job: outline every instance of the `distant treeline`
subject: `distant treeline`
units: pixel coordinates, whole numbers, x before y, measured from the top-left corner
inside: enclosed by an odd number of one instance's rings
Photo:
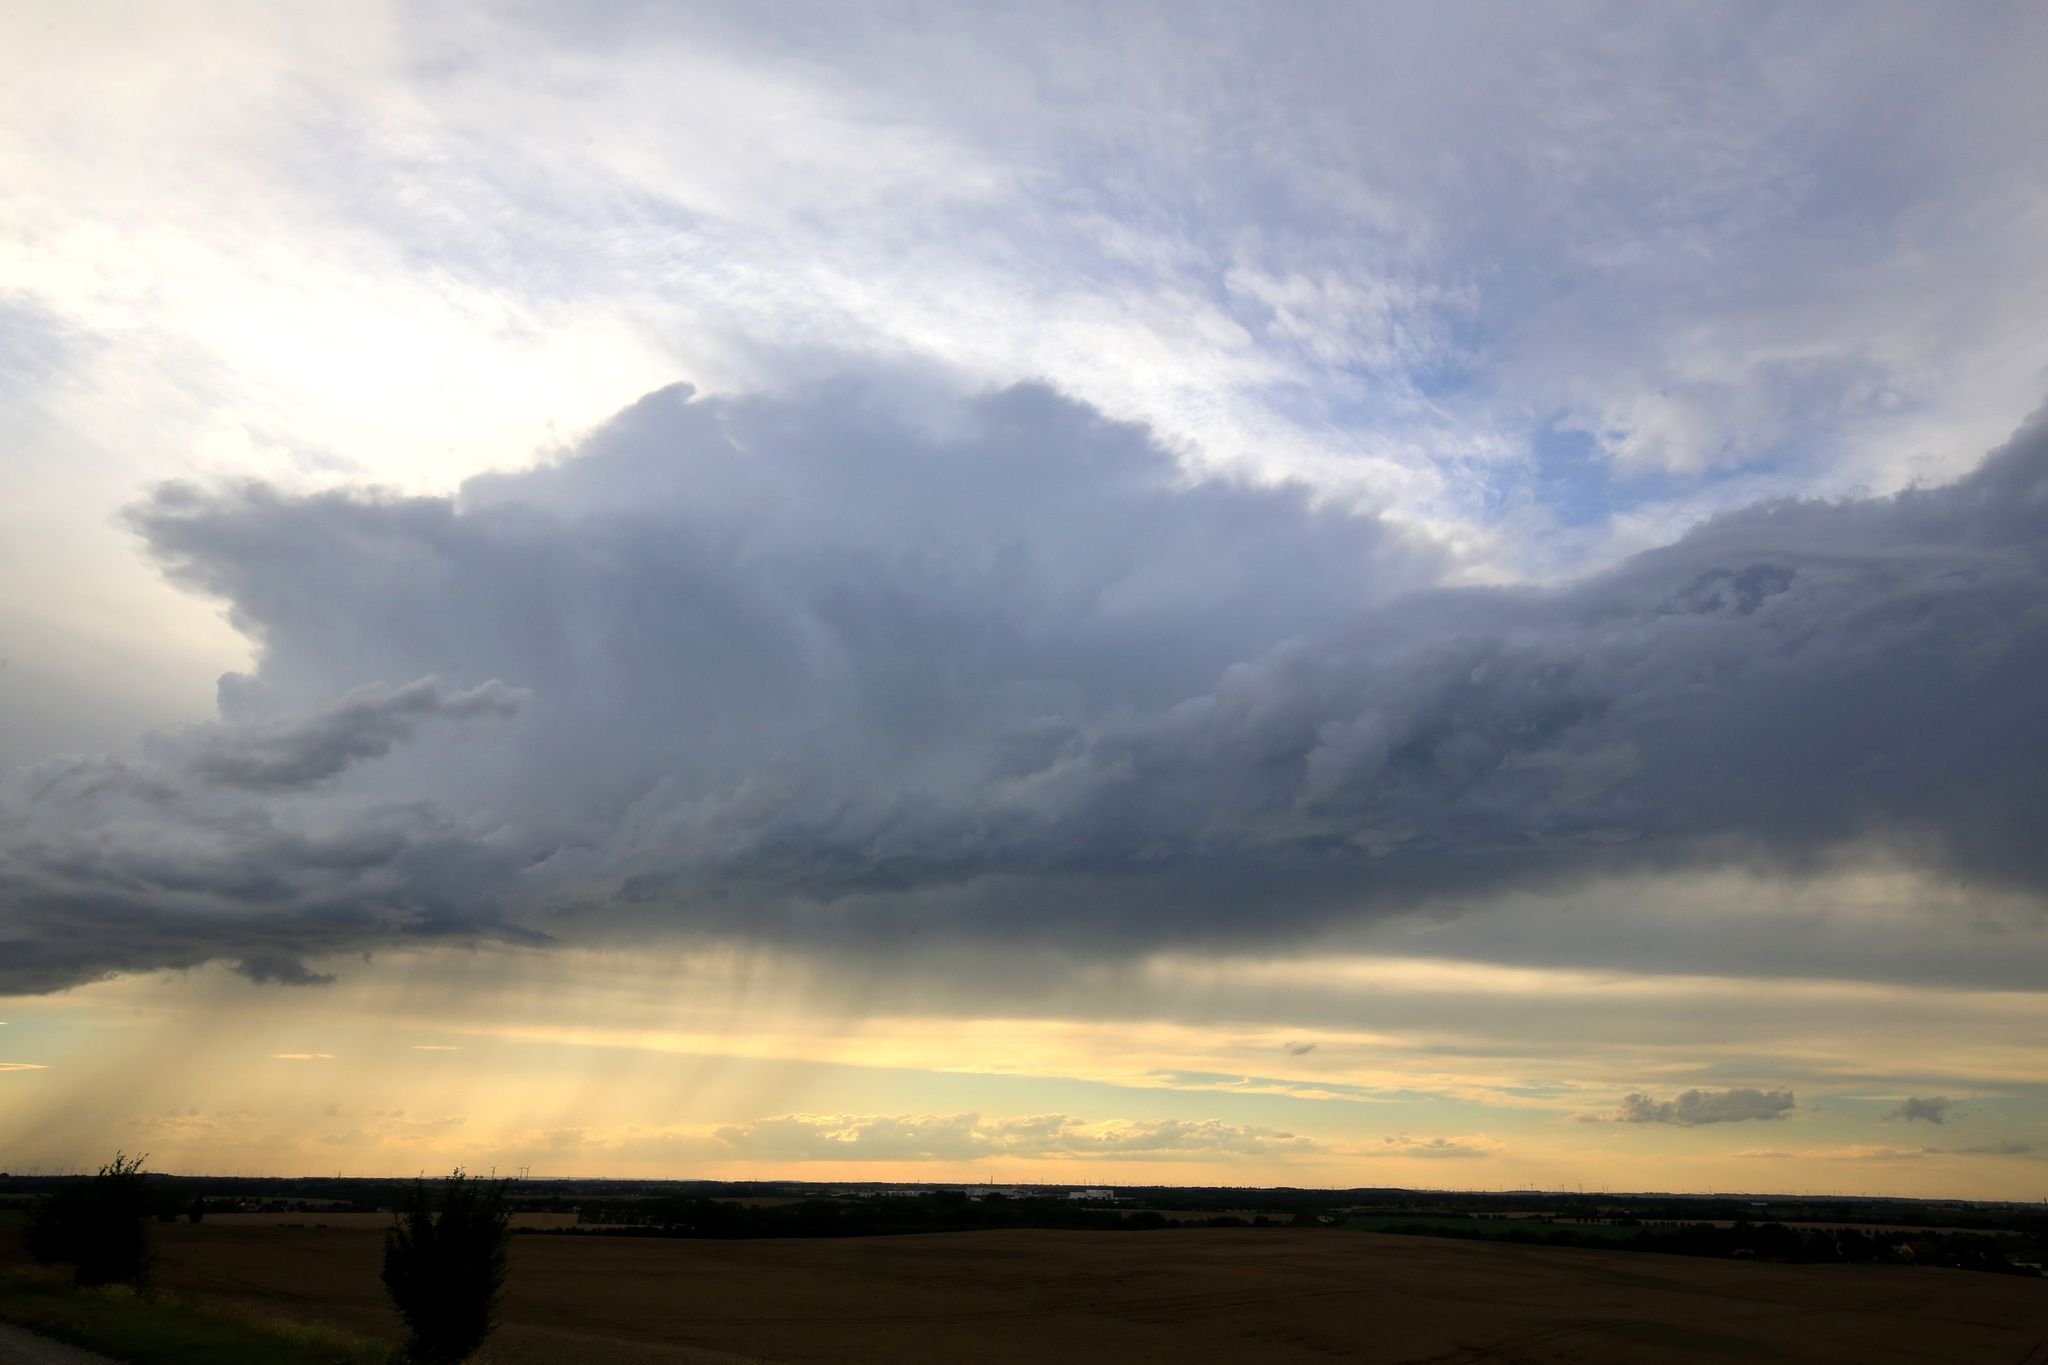
[[[1110,1201],[1068,1199],[1068,1187],[909,1186],[884,1182],[720,1181],[544,1178],[510,1182],[505,1203],[514,1212],[574,1213],[579,1225],[552,1235],[623,1235],[713,1238],[842,1237],[1026,1227],[1131,1233],[1175,1227],[1331,1226],[1548,1245],[1811,1262],[1903,1261],[1905,1245],[1916,1263],[1989,1269],[2048,1259],[2048,1205],[1842,1197],[1622,1194],[1547,1191],[1453,1192],[1379,1188],[1344,1189],[1120,1186]],[[310,1214],[389,1211],[402,1205],[414,1182],[386,1178],[182,1176],[149,1173],[150,1210],[159,1220],[254,1209]],[[59,1186],[61,1177],[0,1173],[0,1207],[29,1205]]]
[[[710,1198],[668,1197],[636,1200],[614,1199],[581,1208],[576,1227],[515,1230],[525,1236],[644,1236],[727,1239],[850,1237],[1016,1228],[1133,1232],[1180,1226],[1287,1226],[1293,1219],[1246,1218],[1224,1214],[1181,1221],[1155,1211],[1088,1207],[1063,1198],[1013,1197],[995,1193],[972,1199],[955,1191],[844,1199],[805,1199],[787,1203],[745,1204]],[[1314,1225],[1316,1216],[1304,1212],[1299,1220]]]
[[[1737,1220],[1730,1227],[1700,1222],[1649,1224],[1628,1215],[1590,1223],[1439,1212],[1417,1216],[1394,1213],[1346,1216],[1310,1201],[1268,1214],[1178,1212],[1091,1207],[1063,1199],[991,1194],[973,1199],[958,1191],[751,1204],[704,1197],[614,1198],[583,1206],[573,1227],[521,1230],[521,1235],[656,1237],[714,1239],[853,1237],[1021,1228],[1123,1232],[1206,1227],[1346,1227],[1380,1232],[1468,1238],[1540,1246],[1595,1248],[1800,1263],[1865,1263],[1911,1261],[1918,1264],[2024,1275],[2014,1262],[2036,1261],[2048,1239],[2048,1219],[2000,1233],[1802,1226]]]

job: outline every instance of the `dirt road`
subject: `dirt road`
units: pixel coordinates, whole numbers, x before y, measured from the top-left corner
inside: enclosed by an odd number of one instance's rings
[[[110,1358],[47,1339],[5,1324],[0,1324],[0,1365],[119,1365]]]

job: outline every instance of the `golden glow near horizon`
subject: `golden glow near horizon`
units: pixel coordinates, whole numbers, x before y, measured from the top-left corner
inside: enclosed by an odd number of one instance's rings
[[[219,970],[128,978],[10,1003],[11,1038],[34,1040],[36,1073],[7,1076],[0,1100],[0,1166],[80,1166],[98,1145],[148,1151],[162,1169],[392,1174],[461,1163],[590,1175],[1515,1187],[1598,1182],[1610,1188],[1825,1190],[2025,1198],[2039,1179],[2037,1081],[2048,1069],[2048,992],[1949,990],[1859,982],[1639,975],[1342,952],[1238,961],[1177,955],[1075,973],[1041,1008],[975,1009],[976,983],[904,972],[896,1010],[854,1006],[867,990],[841,970],[787,956],[714,948],[658,954],[584,949],[421,951],[345,967],[330,987],[259,988]],[[1783,1088],[1797,1100],[1743,1121],[1616,1122],[1625,1095],[1669,1102],[1687,1091],[1773,1093]],[[1939,1093],[1948,1103],[1940,1124],[1894,1117],[1904,1097]]]

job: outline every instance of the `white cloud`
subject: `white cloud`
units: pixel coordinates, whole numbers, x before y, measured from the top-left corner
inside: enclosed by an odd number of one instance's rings
[[[942,364],[984,383],[1044,375],[1116,416],[1143,418],[1199,457],[1307,475],[1440,527],[1508,573],[1546,559],[1488,535],[1501,491],[1526,473],[1530,424],[1556,416],[1588,426],[1624,464],[1678,469],[1789,461],[1791,486],[1895,485],[1954,471],[2037,401],[2048,356],[2029,324],[2048,285],[2029,227],[2046,145],[2026,63],[2040,20],[2014,13],[1961,26],[1907,7],[1733,16],[1435,11],[1307,18],[1232,10],[936,14],[892,26],[819,10],[798,21],[716,6],[601,16],[543,6],[512,17],[441,7],[353,8],[290,24],[257,6],[223,9],[198,26],[179,12],[79,4],[18,37],[7,73],[11,216],[0,224],[0,282],[68,338],[35,395],[115,478],[223,467],[318,478],[324,464],[428,489],[574,437],[633,394],[682,376],[716,389],[784,383],[860,354]],[[1910,97],[1913,124],[1878,115]]]

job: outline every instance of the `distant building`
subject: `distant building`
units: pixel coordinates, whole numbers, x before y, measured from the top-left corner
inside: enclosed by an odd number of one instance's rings
[[[1111,1202],[1117,1197],[1112,1189],[1092,1188],[1094,1189],[1070,1190],[1065,1197],[1070,1200],[1077,1201]]]

